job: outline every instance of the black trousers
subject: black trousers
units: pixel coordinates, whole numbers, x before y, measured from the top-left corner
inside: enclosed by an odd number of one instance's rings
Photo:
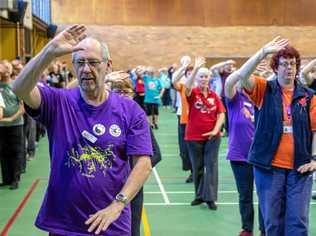
[[[134,97],[134,101],[135,101],[140,105],[142,109],[146,111],[146,108],[144,102],[144,95],[135,94],[137,95]]]
[[[219,136],[210,140],[204,141],[188,141],[189,153],[192,164],[193,174],[193,178],[195,189],[195,198],[202,200],[205,202],[210,201],[216,201],[218,193],[218,157],[220,142],[221,140]]]
[[[178,116],[178,139],[180,155],[182,162],[182,168],[184,171],[188,171],[188,170],[192,171],[192,166],[191,161],[189,156],[188,145],[186,141],[185,140],[184,141],[186,124],[180,124],[180,116]]]
[[[26,150],[25,150],[27,154],[35,154],[36,146],[35,147],[36,135],[36,121],[32,119],[29,115],[25,114],[24,117],[24,130],[25,142]]]
[[[253,187],[254,181],[253,166],[246,162],[240,161],[230,161],[231,167],[234,175],[237,188],[239,196],[239,210],[241,218],[242,225],[242,229],[249,231],[253,231],[254,221],[254,217],[253,194]],[[263,218],[260,210],[260,206],[258,206],[258,216],[259,228],[261,232],[265,232]]]
[[[23,125],[19,125],[21,126],[0,127],[0,159],[2,175],[2,179],[4,184],[10,184],[14,182],[18,182],[20,179],[21,170],[24,165],[24,151],[25,149],[24,144]]]
[[[131,228],[132,236],[140,236],[140,229],[142,212],[143,204],[143,188],[141,188],[141,189],[134,198],[131,202],[131,212],[132,216],[131,221],[132,223]]]

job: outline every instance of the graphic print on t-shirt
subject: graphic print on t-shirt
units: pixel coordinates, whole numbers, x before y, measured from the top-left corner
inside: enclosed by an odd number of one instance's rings
[[[216,109],[215,100],[214,98],[209,98],[205,99],[205,97],[202,101],[202,98],[199,96],[196,97],[197,101],[194,103],[194,107],[199,110],[200,110],[201,113],[211,113],[211,111]]]
[[[148,88],[151,90],[155,90],[156,89],[156,85],[155,82],[150,81],[148,84]]]
[[[116,157],[113,151],[113,145],[109,145],[104,149],[97,147],[93,147],[87,144],[84,146],[79,145],[78,143],[77,147],[73,147],[67,154],[68,159],[66,163],[65,163],[68,168],[76,168],[80,171],[81,175],[90,178],[94,178],[97,171],[101,171],[105,177],[107,169],[111,168],[114,161]]]

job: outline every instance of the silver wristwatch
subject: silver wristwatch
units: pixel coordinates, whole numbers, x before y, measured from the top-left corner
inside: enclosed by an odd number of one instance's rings
[[[122,193],[120,193],[116,195],[115,200],[124,204],[125,205],[129,204],[128,203],[128,199],[127,196],[126,196]]]

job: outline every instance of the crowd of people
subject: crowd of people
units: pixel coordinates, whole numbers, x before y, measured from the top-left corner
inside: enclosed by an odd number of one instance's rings
[[[50,177],[46,193],[35,225],[53,236],[78,234],[87,235],[92,232],[103,235],[140,235],[140,222],[143,199],[142,187],[152,169],[161,159],[160,149],[152,130],[159,128],[159,110],[167,108],[177,116],[178,126],[179,155],[182,163],[182,169],[190,173],[184,182],[193,183],[194,195],[191,206],[206,204],[210,210],[217,210],[218,188],[218,157],[222,137],[228,137],[227,159],[230,163],[238,192],[241,229],[239,236],[252,236],[254,229],[254,183],[259,201],[258,219],[261,236],[308,235],[309,204],[312,196],[313,172],[316,168],[316,100],[315,96],[316,82],[316,59],[302,65],[299,52],[285,39],[278,37],[262,47],[239,68],[234,60],[224,61],[207,68],[205,58],[197,57],[193,60],[188,56],[183,56],[178,65],[174,64],[168,68],[157,68],[141,66],[124,71],[113,72],[110,54],[106,44],[94,38],[87,37],[85,25],[74,25],[61,32],[35,57],[25,65],[19,60],[0,62],[0,159],[3,185],[9,185],[10,189],[17,189],[21,174],[26,170],[26,160],[34,159],[37,141],[47,133],[50,148],[51,166]],[[72,53],[73,73],[66,62],[59,62],[58,57]]]
[[[13,190],[18,188],[21,175],[26,172],[27,161],[30,161],[34,159],[38,143],[41,138],[45,136],[46,131],[44,126],[30,117],[25,111],[23,101],[17,97],[15,93],[12,92],[12,84],[22,70],[24,66],[23,62],[19,58],[11,61],[6,60],[0,61],[0,157],[2,180],[1,186],[9,186],[10,189]],[[44,71],[39,82],[39,85],[60,88],[65,88],[73,79],[73,77],[65,62],[56,61]]]

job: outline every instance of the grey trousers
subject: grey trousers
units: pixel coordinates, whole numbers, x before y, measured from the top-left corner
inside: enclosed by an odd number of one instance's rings
[[[221,140],[220,137],[217,137],[207,141],[188,141],[189,153],[192,165],[193,173],[193,178],[195,189],[195,199],[199,199],[205,201],[216,201],[218,193],[218,158],[219,148]]]

